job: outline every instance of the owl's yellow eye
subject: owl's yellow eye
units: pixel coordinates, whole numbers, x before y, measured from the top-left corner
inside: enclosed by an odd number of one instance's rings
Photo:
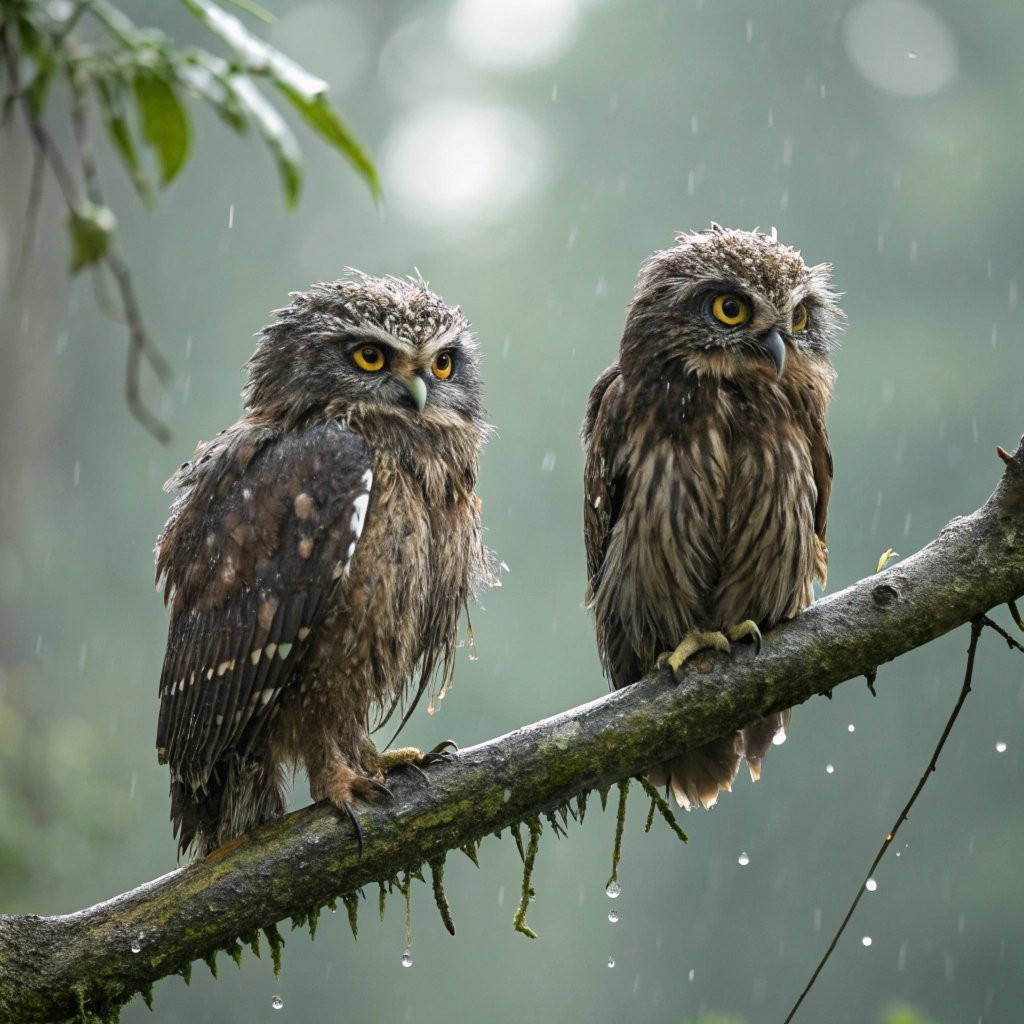
[[[804,303],[800,303],[794,311],[792,330],[795,332],[801,332],[805,330],[808,324],[809,316],[808,311]]]
[[[712,315],[721,323],[731,327],[740,325],[746,322],[750,316],[750,305],[744,298],[731,293],[723,293],[715,296],[710,307]]]
[[[379,347],[372,345],[365,345],[353,351],[352,357],[355,364],[361,369],[367,372],[374,373],[383,369],[385,365],[385,359],[383,351]]]
[[[454,363],[451,355],[448,351],[443,351],[436,356],[432,362],[431,369],[435,377],[441,380],[445,380],[449,378],[453,371]]]

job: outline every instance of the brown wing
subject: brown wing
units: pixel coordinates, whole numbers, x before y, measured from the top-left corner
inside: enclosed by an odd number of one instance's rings
[[[614,401],[621,375],[619,367],[615,362],[598,377],[590,393],[581,435],[586,457],[584,476],[584,517],[583,528],[587,559],[588,595],[593,592],[603,564],[608,538],[619,512],[621,497],[615,481],[613,468],[615,461],[614,439],[608,436],[615,417],[600,416],[604,403]]]
[[[279,706],[280,694],[295,676],[335,596],[359,540],[372,482],[369,447],[354,431],[333,421],[256,442],[242,434],[236,444],[222,443],[223,456],[210,465],[216,479],[200,475],[180,500],[158,543],[157,572],[166,582],[165,598],[172,599],[172,615],[159,691],[161,703],[157,737],[158,759],[171,765],[173,777],[204,787],[215,765],[229,750],[243,754],[257,743]]]
[[[819,557],[816,572],[822,587],[826,586],[827,576],[827,545],[826,541],[827,513],[833,476],[833,461],[824,421],[819,419],[810,433],[810,450],[813,476],[817,490],[817,498],[815,506],[815,532],[819,541]]]

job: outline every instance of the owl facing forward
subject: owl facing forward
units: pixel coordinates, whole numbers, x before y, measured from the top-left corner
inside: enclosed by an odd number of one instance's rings
[[[586,450],[584,528],[588,567],[587,605],[593,612],[602,667],[616,689],[630,684],[662,664],[677,672],[690,655],[707,646],[728,652],[730,642],[748,635],[760,646],[760,634],[811,604],[815,578],[824,585],[827,566],[826,517],[833,470],[824,417],[835,377],[828,350],[843,320],[826,265],[806,267],[799,253],[771,236],[713,227],[678,237],[676,247],[653,254],[641,268],[636,294],[628,310],[618,361],[600,375],[590,394],[581,436]],[[744,757],[755,780],[772,739],[782,740],[790,712],[786,709],[651,770],[651,781],[669,785],[681,807],[713,806],[721,789],[729,790]]]
[[[180,491],[157,543],[157,575],[170,607],[169,635],[159,690],[158,757],[171,768],[171,818],[180,848],[202,854],[285,810],[285,769],[300,764],[306,769],[312,797],[345,809],[379,789],[384,770],[404,759],[375,751],[370,729],[398,710],[402,720],[435,677],[445,686],[451,677],[460,614],[470,596],[491,581],[491,559],[484,546],[475,485],[480,453],[490,430],[484,420],[478,349],[463,315],[427,290],[423,282],[355,275],[299,293],[259,335],[244,393],[246,412],[239,421],[199,448],[166,485]]]

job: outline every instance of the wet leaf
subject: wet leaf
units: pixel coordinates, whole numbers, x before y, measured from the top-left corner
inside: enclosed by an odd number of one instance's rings
[[[268,76],[302,118],[330,145],[347,158],[369,186],[374,197],[379,197],[380,188],[375,167],[369,157],[344,123],[327,98],[328,84],[264,41],[252,35],[239,19],[208,0],[183,0],[185,6],[231,49],[244,69],[252,74],[262,74]]]
[[[892,558],[897,558],[901,556],[891,548],[888,548],[880,556],[876,566],[875,573],[881,572]]]
[[[154,203],[153,190],[142,166],[130,124],[125,114],[122,89],[125,83],[119,81],[115,83],[103,78],[96,78],[95,83],[104,124],[113,147],[123,162],[138,193],[147,207],[152,207]]]
[[[247,113],[272,154],[281,177],[286,205],[289,209],[295,207],[301,187],[303,171],[301,151],[293,133],[279,113],[246,75],[236,74],[230,80],[238,100]]]
[[[85,202],[69,213],[68,228],[71,235],[72,249],[71,261],[69,271],[74,274],[84,267],[100,261],[107,253],[111,239],[116,229],[116,219],[112,210],[105,206],[100,206]]]
[[[141,70],[133,78],[133,87],[136,101],[139,111],[143,138],[156,154],[160,170],[161,184],[166,185],[176,177],[187,160],[190,143],[190,130],[186,113],[174,89],[165,77],[151,70]]]

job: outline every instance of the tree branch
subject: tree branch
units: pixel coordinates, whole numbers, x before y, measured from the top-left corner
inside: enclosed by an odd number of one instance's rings
[[[878,666],[1024,594],[1024,440],[988,501],[972,515],[951,521],[931,544],[910,558],[821,601],[767,636],[760,656],[742,650],[729,660],[703,655],[683,686],[655,674],[634,686],[459,753],[452,762],[431,767],[428,783],[410,773],[390,778],[394,801],[362,810],[363,852],[361,859],[351,825],[329,807],[319,805],[298,811],[240,838],[202,860],[87,910],[57,917],[0,917],[0,1018],[39,1021],[108,1014],[163,976],[187,972],[191,961],[237,947],[285,917],[311,918],[323,904],[341,896],[354,909],[353,894],[369,882],[390,880],[427,862],[437,870],[447,851],[461,848],[475,858],[476,841],[520,821],[547,813],[592,788],[602,789],[777,709],[796,705],[849,679],[872,674]]]

